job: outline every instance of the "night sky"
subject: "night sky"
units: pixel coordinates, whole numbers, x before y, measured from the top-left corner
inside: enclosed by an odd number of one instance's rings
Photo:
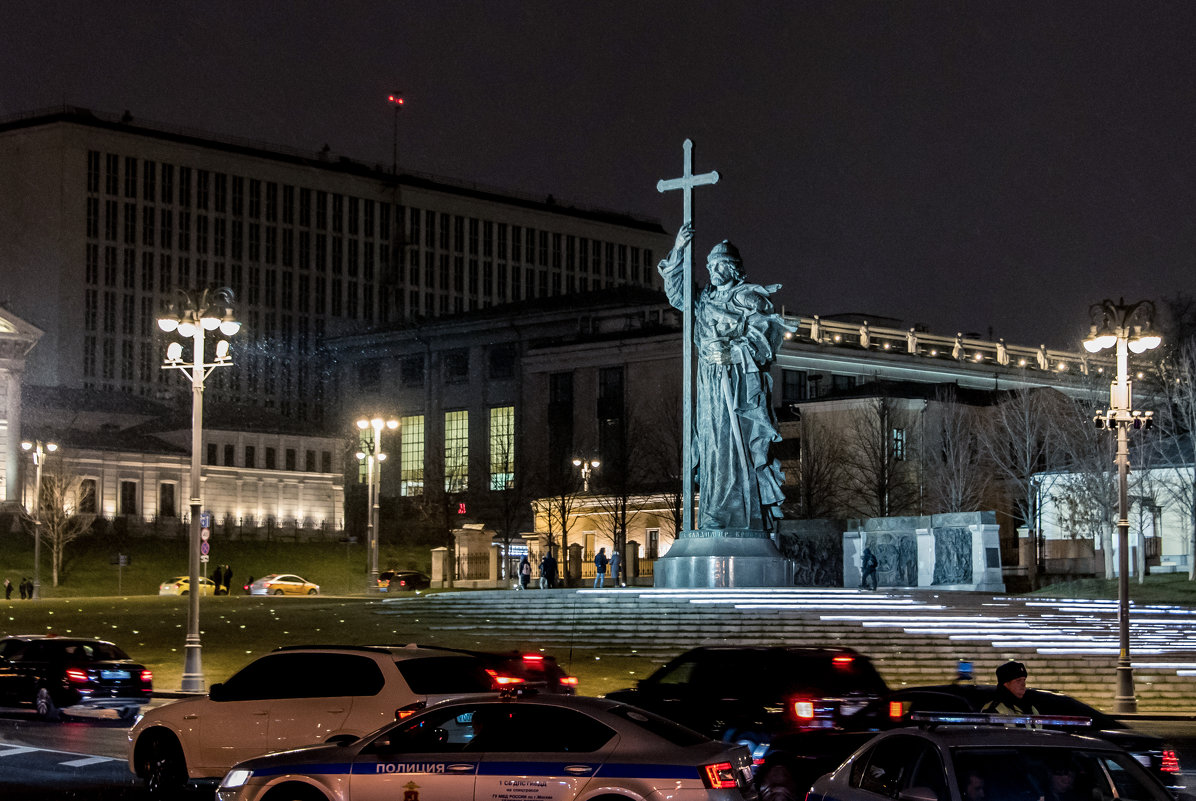
[[[719,170],[723,181],[695,192],[699,252],[726,237],[740,246],[751,281],[785,284],[779,296],[788,311],[803,314],[856,312],[927,324],[934,333],[974,332],[1018,344],[1077,349],[1092,303],[1105,297],[1156,300],[1196,290],[1196,3],[1162,2],[698,2],[502,2],[265,2],[222,0],[193,3],[4,1],[0,15],[0,117],[64,103],[254,140],[391,165],[393,116],[386,94],[404,92],[398,138],[400,167],[583,205],[652,216],[672,231],[681,222],[680,194],[657,194],[656,181],[681,174],[683,139],[695,140],[695,171]]]

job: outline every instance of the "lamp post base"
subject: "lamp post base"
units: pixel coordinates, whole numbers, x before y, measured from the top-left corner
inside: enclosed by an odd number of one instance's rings
[[[202,667],[202,650],[201,645],[198,641],[192,642],[188,637],[184,654],[185,658],[181,686],[181,690],[185,692],[205,692],[204,679]]]
[[[1117,714],[1132,714],[1137,712],[1137,705],[1134,687],[1133,670],[1132,665],[1124,662],[1119,662],[1116,669],[1117,673],[1117,694],[1115,700],[1115,710]]]

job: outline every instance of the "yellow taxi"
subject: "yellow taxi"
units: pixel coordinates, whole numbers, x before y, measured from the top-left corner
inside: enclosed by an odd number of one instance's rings
[[[159,596],[166,596],[173,595],[178,596],[185,596],[190,594],[190,580],[188,576],[177,576],[161,583],[159,587]],[[199,592],[201,596],[212,596],[215,591],[215,583],[208,578],[200,577],[199,582],[200,587]]]
[[[268,575],[256,580],[249,585],[250,595],[318,595],[320,590],[319,585],[308,581],[294,574],[275,574]]]

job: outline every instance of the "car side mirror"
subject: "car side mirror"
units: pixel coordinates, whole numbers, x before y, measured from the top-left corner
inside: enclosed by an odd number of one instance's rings
[[[345,733],[332,736],[326,740],[327,744],[342,746],[348,745],[356,741],[358,737],[351,734]]]

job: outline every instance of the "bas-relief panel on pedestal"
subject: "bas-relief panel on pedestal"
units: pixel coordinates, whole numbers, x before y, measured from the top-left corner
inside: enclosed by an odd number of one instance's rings
[[[938,585],[973,584],[972,532],[966,528],[956,527],[933,528],[935,555],[935,559],[932,583]]]
[[[780,552],[794,565],[793,585],[798,586],[827,587],[842,587],[843,563],[842,533],[837,530],[796,532],[782,530],[777,537]]]
[[[917,558],[918,551],[915,531],[867,532],[867,544],[878,561],[878,585],[889,586],[917,586],[918,563]]]

